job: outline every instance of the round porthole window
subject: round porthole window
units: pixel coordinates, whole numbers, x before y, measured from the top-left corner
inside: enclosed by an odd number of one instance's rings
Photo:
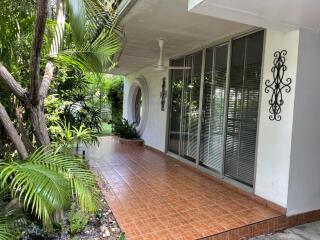
[[[138,78],[131,84],[128,96],[128,121],[136,123],[137,127],[136,128],[139,134],[142,135],[143,131],[144,131],[148,115],[148,110],[149,106],[148,101],[148,88],[147,83],[144,77],[141,76]]]

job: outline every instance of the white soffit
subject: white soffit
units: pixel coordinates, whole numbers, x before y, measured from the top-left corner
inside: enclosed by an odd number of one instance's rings
[[[126,45],[119,60],[119,66],[111,72],[114,74],[122,74],[126,75],[136,71],[146,66],[156,64],[159,56],[159,49],[157,39],[161,38],[165,39],[165,45],[164,49],[165,57],[169,58],[174,57],[188,53],[193,50],[200,48],[225,37],[251,29],[252,26],[247,25],[193,13],[188,11],[188,0],[138,0],[129,11],[123,19],[126,37]]]
[[[319,12],[320,6],[320,0],[189,0],[188,7],[189,11],[196,13],[243,23],[268,28],[285,32],[301,28],[307,28],[318,32],[320,28],[320,16]]]

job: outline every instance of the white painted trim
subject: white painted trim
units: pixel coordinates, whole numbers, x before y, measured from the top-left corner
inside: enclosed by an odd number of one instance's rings
[[[117,12],[118,10],[118,14],[120,17],[121,18],[125,17],[126,15],[130,10],[136,2],[138,0],[123,0],[118,7]]]
[[[144,76],[140,75],[131,85],[129,90],[128,97],[127,111],[128,115],[127,114],[128,119],[131,123],[135,121],[134,116],[134,106],[135,98],[137,93],[137,89],[140,88],[141,89],[142,99],[142,114],[140,122],[136,129],[140,136],[141,135],[142,135],[146,127],[147,119],[148,119],[149,107],[149,90],[147,82]]]
[[[300,26],[296,24],[287,22],[280,17],[273,17],[269,14],[270,15],[262,15],[256,12],[243,9],[213,2],[212,0],[188,0],[188,11],[190,12],[204,15],[223,19],[249,25],[272,29],[283,32],[287,32],[299,29],[301,27],[308,27],[306,26]],[[266,11],[269,9],[265,9]]]

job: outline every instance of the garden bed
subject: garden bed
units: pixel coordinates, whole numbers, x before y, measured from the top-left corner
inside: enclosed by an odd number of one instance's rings
[[[121,144],[129,145],[138,146],[143,146],[144,144],[144,140],[140,139],[127,139],[118,137],[120,145]]]
[[[72,235],[70,233],[70,226],[68,216],[68,214],[65,214],[64,223],[62,228],[63,229],[59,228],[49,234],[45,234],[43,230],[39,226],[34,223],[30,224],[24,232],[22,240],[35,240],[33,239],[41,240],[43,239],[56,240],[117,240],[121,239],[120,237],[125,234],[121,230],[108,204],[103,196],[103,189],[101,189],[102,194],[100,194],[103,207],[90,217],[87,225],[84,230],[80,233]],[[97,177],[99,187],[102,188],[100,177]]]

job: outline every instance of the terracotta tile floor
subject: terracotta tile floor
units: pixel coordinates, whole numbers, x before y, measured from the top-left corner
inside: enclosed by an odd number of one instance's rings
[[[209,178],[187,168],[177,161],[156,152],[140,147],[120,145],[115,138],[107,137],[102,139],[99,147],[94,147],[87,150],[86,155],[91,165],[100,171],[108,189],[107,200],[127,238],[128,239],[184,239],[197,239],[275,217],[281,214],[265,207]]]

